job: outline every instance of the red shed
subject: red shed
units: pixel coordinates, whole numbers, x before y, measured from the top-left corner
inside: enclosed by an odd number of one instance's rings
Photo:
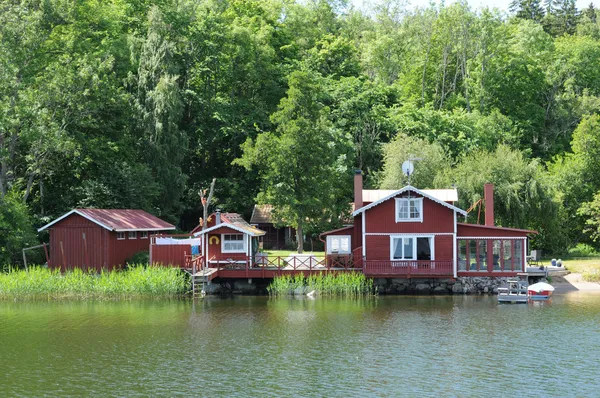
[[[158,231],[175,230],[174,226],[142,210],[124,209],[74,209],[39,229],[38,231],[49,230],[50,238],[50,250],[49,267],[63,270],[73,268],[92,269],[96,270],[118,268],[124,265],[126,260],[136,253],[149,248],[149,235]]]

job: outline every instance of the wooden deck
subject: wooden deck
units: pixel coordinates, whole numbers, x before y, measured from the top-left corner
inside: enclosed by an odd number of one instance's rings
[[[221,258],[213,258],[208,260],[208,268],[202,256],[187,256],[184,268],[196,277],[209,281],[218,278],[273,278],[277,276],[286,275],[302,274],[307,275],[324,272],[360,272],[369,277],[396,277],[400,278],[425,277],[453,277],[453,265],[451,261],[357,261],[353,258],[337,259],[318,257],[308,256],[265,258],[261,257],[242,260],[236,260]]]

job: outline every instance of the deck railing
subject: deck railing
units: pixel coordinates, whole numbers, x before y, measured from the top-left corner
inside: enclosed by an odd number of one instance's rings
[[[208,259],[208,267],[219,270],[236,271],[245,271],[248,275],[265,271],[274,271],[278,273],[296,272],[340,271],[363,272],[366,276],[423,277],[432,276],[436,277],[453,275],[453,261],[401,261],[371,260],[363,261],[361,257],[354,256],[340,257],[318,257],[307,255],[306,256],[274,257],[263,257],[259,256],[231,258],[214,256]],[[205,257],[186,255],[185,268],[191,270],[194,274],[205,268]]]
[[[389,261],[368,260],[364,262],[364,271],[365,275],[370,276],[380,275],[382,276],[389,275],[406,277],[417,276],[449,276],[453,275],[453,265],[452,261],[431,261],[427,260]]]

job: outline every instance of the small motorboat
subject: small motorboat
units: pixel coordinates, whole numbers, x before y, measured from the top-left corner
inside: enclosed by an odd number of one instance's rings
[[[550,299],[554,290],[553,286],[547,283],[543,282],[539,282],[528,286],[527,290],[530,300],[539,301],[544,301]]]
[[[528,301],[527,281],[519,280],[508,280],[507,286],[498,288],[498,303],[527,303]]]

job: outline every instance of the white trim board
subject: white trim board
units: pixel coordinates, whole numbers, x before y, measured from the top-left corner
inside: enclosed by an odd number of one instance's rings
[[[390,235],[399,236],[414,236],[418,235],[420,236],[418,232],[408,233],[397,233],[391,232],[393,233],[365,233],[365,235],[370,236],[392,236]],[[455,234],[451,233],[423,233],[423,235],[430,236],[452,236]]]
[[[113,228],[107,226],[88,216],[80,212],[76,209],[73,209],[62,216],[53,221],[46,225],[38,229],[38,232],[40,232],[55,224],[71,215],[75,213],[88,220],[110,231],[113,231]],[[117,231],[120,232],[125,232],[123,231]]]
[[[239,227],[234,224],[228,223],[221,223],[214,226],[198,232],[197,232],[192,235],[197,236],[202,235],[215,230],[222,227],[230,228],[234,230],[254,237],[255,236],[262,236],[266,233],[264,231],[260,231],[263,233],[253,233],[249,231]]]
[[[467,237],[457,236],[456,240],[521,240],[521,239],[526,241],[527,237],[504,237],[500,236],[492,237]]]

